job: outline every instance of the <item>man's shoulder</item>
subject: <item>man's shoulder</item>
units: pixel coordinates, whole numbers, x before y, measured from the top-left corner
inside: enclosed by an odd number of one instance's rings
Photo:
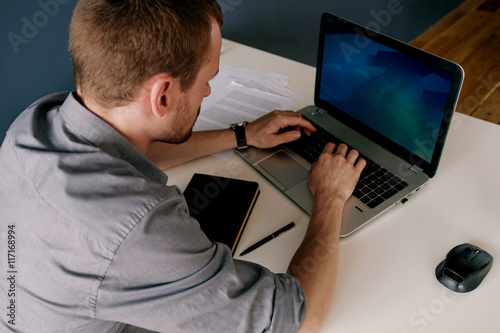
[[[67,91],[58,91],[60,92],[55,92],[44,96],[40,98],[31,104],[27,109],[30,109],[35,108],[41,105],[51,105],[49,106],[57,105],[61,105],[66,99],[71,92]]]
[[[21,130],[26,130],[25,126],[27,122],[32,123],[37,120],[34,117],[36,113],[43,112],[55,107],[62,105],[68,96],[70,92],[67,91],[63,92],[56,92],[42,97],[31,104],[24,110],[20,114],[12,124],[7,132],[15,132]]]

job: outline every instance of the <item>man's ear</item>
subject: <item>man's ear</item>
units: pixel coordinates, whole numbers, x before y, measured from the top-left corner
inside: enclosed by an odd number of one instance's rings
[[[172,102],[172,96],[173,78],[166,74],[158,74],[152,78],[151,92],[150,97],[151,108],[154,115],[161,118],[167,113],[167,109]]]

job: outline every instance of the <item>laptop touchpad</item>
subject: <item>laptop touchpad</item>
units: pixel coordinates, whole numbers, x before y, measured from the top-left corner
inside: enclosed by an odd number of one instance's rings
[[[284,151],[280,151],[257,164],[261,167],[281,184],[288,189],[292,187],[307,178],[309,170],[306,168]]]

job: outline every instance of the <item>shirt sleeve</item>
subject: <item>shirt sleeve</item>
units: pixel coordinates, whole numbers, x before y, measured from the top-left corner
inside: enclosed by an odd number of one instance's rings
[[[95,314],[100,319],[121,322],[159,332],[297,332],[305,315],[305,302],[302,290],[294,278],[286,274],[276,274],[257,264],[233,259],[227,246],[209,241],[200,228],[198,222],[190,217],[183,197],[179,192],[175,195],[153,207],[128,235],[120,246],[99,286]]]

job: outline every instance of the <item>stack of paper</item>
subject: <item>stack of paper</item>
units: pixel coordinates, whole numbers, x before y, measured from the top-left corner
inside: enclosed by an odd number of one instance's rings
[[[212,94],[204,100],[201,107],[201,113],[194,127],[194,131],[210,130],[228,128],[230,124],[245,121],[252,121],[276,109],[280,110],[284,110],[290,105],[302,99],[303,97],[286,88],[288,75],[257,71],[243,68],[227,66],[222,68],[216,77],[210,81]]]

